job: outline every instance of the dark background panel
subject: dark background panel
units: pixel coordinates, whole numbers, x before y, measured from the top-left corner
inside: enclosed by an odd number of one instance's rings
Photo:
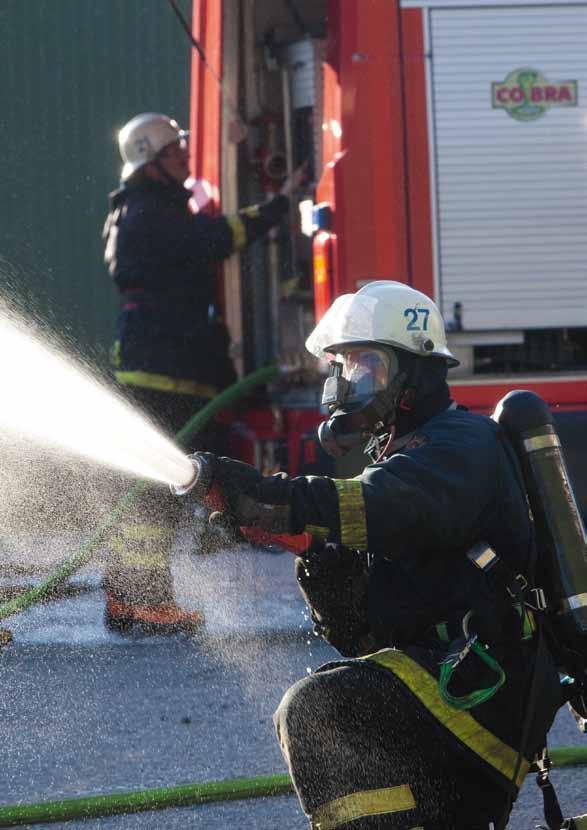
[[[3,158],[0,175],[0,293],[24,306],[28,314],[38,313],[74,345],[102,365],[106,363],[109,344],[113,338],[117,298],[102,263],[101,230],[107,208],[107,193],[116,187],[121,166],[116,143],[117,130],[131,117],[141,111],[164,111],[187,126],[189,110],[190,45],[167,0],[4,0],[0,8],[0,36],[4,66],[0,78],[0,98],[3,102],[0,135]],[[191,0],[181,0],[180,5],[189,20],[191,13]]]

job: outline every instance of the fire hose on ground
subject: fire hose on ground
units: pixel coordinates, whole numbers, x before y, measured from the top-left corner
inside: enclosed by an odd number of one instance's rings
[[[154,788],[122,793],[98,795],[72,799],[36,803],[0,806],[0,827],[13,827],[39,823],[51,823],[78,820],[86,820],[124,814],[200,805],[233,800],[289,795],[293,793],[293,786],[288,774],[279,774],[248,778],[239,778],[196,784],[190,784],[161,788]],[[548,750],[555,768],[587,764],[587,748],[577,747],[558,747]]]
[[[145,481],[138,481],[118,503],[89,539],[83,544],[78,552],[59,566],[46,580],[0,606],[0,621],[27,609],[33,604],[45,600],[74,573],[90,562],[102,545],[105,537],[132,506],[146,485]],[[176,440],[180,443],[187,441],[205,426],[207,422],[221,410],[230,406],[249,393],[256,387],[273,379],[279,371],[277,367],[269,366],[258,370],[228,387],[188,420],[176,436]]]

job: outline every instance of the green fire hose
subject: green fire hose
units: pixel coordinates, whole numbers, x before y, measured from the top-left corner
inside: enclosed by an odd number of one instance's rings
[[[273,775],[215,781],[201,784],[189,784],[163,788],[155,788],[129,792],[36,803],[0,806],[0,827],[14,827],[37,823],[51,823],[98,818],[116,815],[183,807],[233,800],[287,795],[293,793],[293,786],[288,774]],[[573,766],[587,764],[587,747],[559,747],[548,750],[554,767]]]
[[[156,788],[137,791],[45,802],[0,807],[0,827],[12,827],[38,823],[49,823],[88,819],[146,811],[183,807],[222,801],[292,794],[293,788],[289,775],[273,775],[253,778],[242,778],[198,784],[190,784],[164,788]]]
[[[138,481],[118,503],[109,515],[100,525],[88,541],[84,543],[78,552],[59,566],[44,582],[0,606],[0,620],[25,610],[35,603],[45,599],[74,573],[89,562],[99,549],[105,536],[129,509],[146,485],[145,481]],[[221,410],[229,406],[261,384],[268,382],[276,376],[279,370],[274,365],[259,369],[228,387],[193,416],[176,435],[176,439],[180,444],[187,441]]]

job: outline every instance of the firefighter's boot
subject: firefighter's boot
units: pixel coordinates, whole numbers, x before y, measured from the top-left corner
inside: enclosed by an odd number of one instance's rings
[[[107,601],[105,615],[105,622],[108,628],[119,633],[167,634],[181,632],[192,634],[199,633],[206,622],[203,613],[199,611],[187,611],[180,608],[173,602],[154,605],[143,605],[124,603],[111,594],[107,594]]]

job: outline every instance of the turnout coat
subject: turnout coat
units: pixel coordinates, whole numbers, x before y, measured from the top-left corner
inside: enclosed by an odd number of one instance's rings
[[[286,214],[289,202],[285,196],[278,196],[264,204],[247,208],[232,216],[213,216],[192,212],[189,206],[191,192],[180,185],[163,184],[146,178],[138,178],[110,195],[110,210],[104,227],[105,259],[109,272],[121,294],[123,303],[118,322],[118,341],[113,355],[118,383],[211,399],[222,388],[236,379],[229,353],[229,337],[225,325],[218,319],[214,309],[217,266],[222,260],[260,238]]]

